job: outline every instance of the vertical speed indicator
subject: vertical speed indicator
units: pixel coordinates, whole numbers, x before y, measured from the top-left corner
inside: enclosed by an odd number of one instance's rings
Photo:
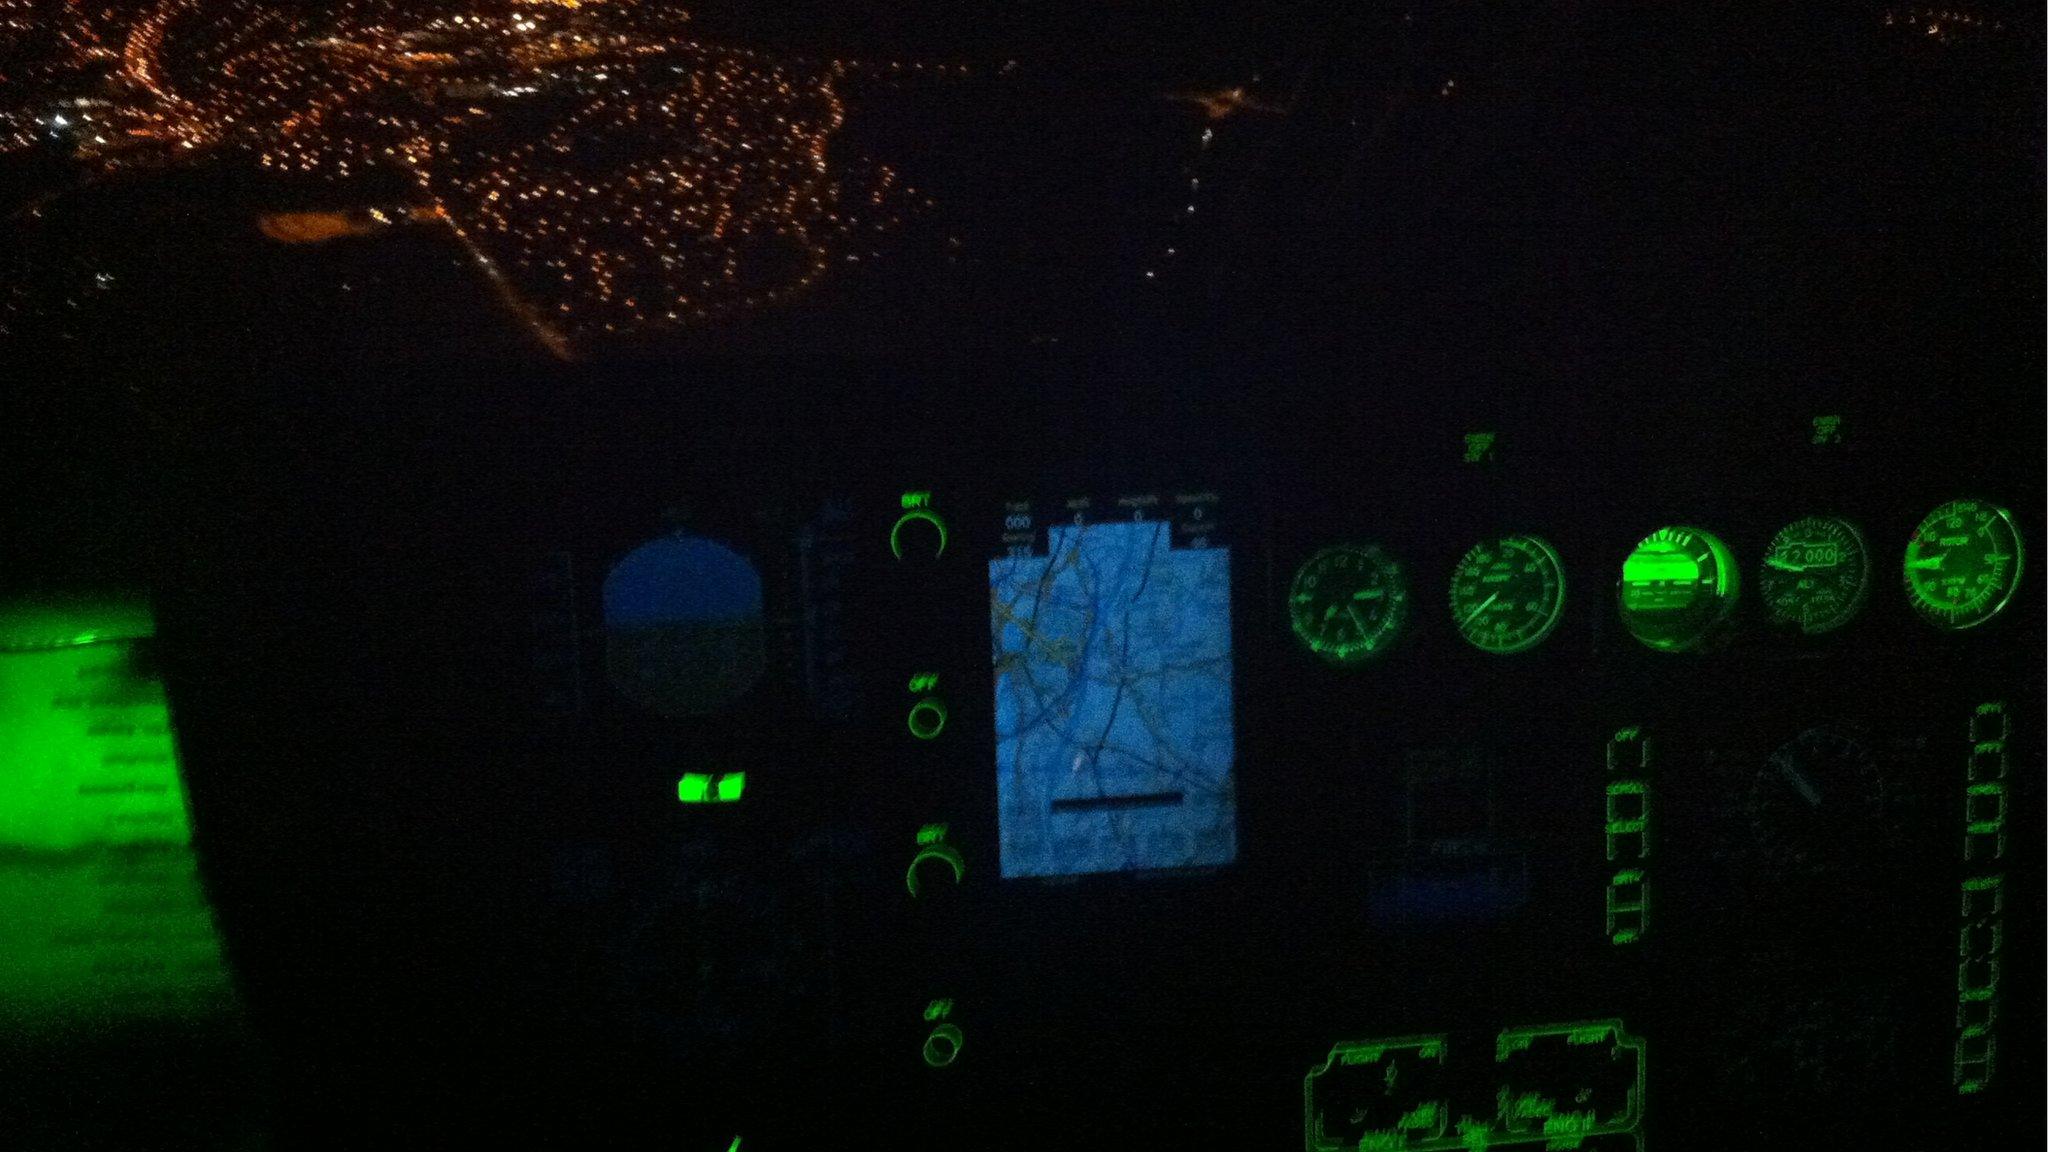
[[[1454,570],[1450,595],[1452,615],[1462,636],[1479,649],[1500,655],[1525,651],[1541,643],[1555,627],[1564,608],[1565,582],[1561,559],[1549,543],[1532,535],[1510,535],[1478,544],[1465,554]]]

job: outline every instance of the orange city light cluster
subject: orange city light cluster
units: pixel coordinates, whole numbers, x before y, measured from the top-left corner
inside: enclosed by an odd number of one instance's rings
[[[407,178],[423,210],[445,223],[511,309],[558,351],[580,336],[702,321],[782,300],[813,284],[862,238],[892,228],[924,201],[885,164],[837,162],[830,144],[846,118],[840,87],[852,74],[925,72],[919,64],[796,63],[687,36],[688,12],[629,0],[478,0],[465,4],[349,0],[321,14],[258,0],[147,0],[127,8],[127,23],[71,37],[79,44],[119,46],[102,132],[76,140],[78,156],[107,170],[244,155],[275,173],[346,182],[383,171]],[[315,242],[378,229],[349,213],[282,213],[263,218],[263,232],[285,242]]]

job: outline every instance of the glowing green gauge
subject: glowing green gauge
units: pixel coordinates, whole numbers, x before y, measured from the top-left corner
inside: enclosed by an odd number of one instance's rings
[[[2008,510],[1992,503],[1960,499],[1938,507],[1920,523],[1906,549],[1904,571],[1909,600],[1925,619],[1955,631],[1984,623],[2007,606],[2016,588],[2024,565],[2021,536]]]
[[[1550,634],[1561,616],[1566,591],[1561,558],[1547,542],[1530,535],[1510,535],[1474,546],[1459,562],[1454,571],[1450,597],[1453,616],[1464,639],[1485,651],[1504,654],[1532,649]]]
[[[1624,624],[1635,637],[1648,646],[1665,652],[1699,649],[1731,615],[1739,592],[1739,572],[1731,551],[1714,535],[1693,527],[1675,526],[1662,528],[1639,543],[1624,562],[1619,588],[1619,607]]]
[[[1299,568],[1289,592],[1289,615],[1293,630],[1312,652],[1337,665],[1359,664],[1379,653],[1393,640],[1406,620],[1408,595],[1402,568],[1376,545],[1336,545],[1315,553]]]
[[[1832,631],[1846,624],[1859,611],[1869,587],[1869,556],[1861,532],[1848,521],[1832,517],[1806,517],[1780,530],[1769,544],[1760,575],[1760,592],[1772,620],[1781,625],[1795,625],[1807,635]]]

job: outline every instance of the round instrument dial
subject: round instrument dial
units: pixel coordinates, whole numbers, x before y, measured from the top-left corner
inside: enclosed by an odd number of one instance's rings
[[[1797,627],[1806,634],[1824,633],[1842,627],[1859,612],[1869,587],[1869,556],[1862,534],[1853,524],[1837,517],[1805,517],[1779,531],[1769,543],[1759,580],[1761,596],[1774,623]]]
[[[2023,549],[2020,535],[2008,509],[1986,502],[1959,499],[1938,507],[1921,522],[1906,548],[1904,572],[1909,598],[1915,609],[1931,622],[1954,631],[1980,625],[2000,612],[2013,596],[2023,567]]]
[[[1475,545],[1459,562],[1454,571],[1450,596],[1453,617],[1463,638],[1484,651],[1505,654],[1529,650],[1543,641],[1557,625],[1564,605],[1565,581],[1560,557],[1546,541],[1532,535],[1511,535]]]
[[[1406,621],[1408,593],[1401,566],[1376,545],[1338,545],[1319,550],[1300,567],[1289,590],[1289,619],[1294,632],[1311,651],[1336,665],[1360,664],[1385,650]]]
[[[1631,634],[1648,647],[1669,652],[1699,649],[1731,615],[1739,593],[1739,571],[1728,547],[1712,534],[1693,527],[1663,527],[1639,543],[1624,562],[1618,590],[1621,617]]]
[[[1885,789],[1877,758],[1867,745],[1832,728],[1812,728],[1778,748],[1754,778],[1750,795],[1751,825],[1760,849],[1775,866],[1809,871],[1853,864],[1865,853],[1878,848],[1883,828]]]

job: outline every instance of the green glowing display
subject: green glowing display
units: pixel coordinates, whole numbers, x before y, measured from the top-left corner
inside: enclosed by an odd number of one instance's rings
[[[1289,592],[1289,619],[1294,632],[1312,652],[1336,665],[1355,665],[1382,653],[1398,634],[1407,617],[1408,590],[1400,565],[1376,545],[1339,545],[1321,549],[1300,566]]]
[[[1976,1095],[1988,1088],[1995,1074],[2003,939],[2003,907],[2007,756],[2010,721],[2004,701],[1979,704],[1968,721],[1970,750],[1966,764],[1963,857],[1969,869],[1961,883],[1961,906],[1956,975],[1957,999],[1953,1053],[1953,1086],[1959,1095]]]
[[[102,593],[77,593],[42,596],[35,603],[15,602],[0,604],[0,651],[19,652],[84,645],[103,641],[140,639],[154,635],[154,617],[146,598],[136,594]]]
[[[2014,594],[2022,573],[2024,556],[2021,535],[2007,508],[1976,500],[1956,500],[1936,508],[1917,527],[1905,551],[1904,574],[1909,600],[1922,617],[1943,628],[1959,630],[1981,625],[2002,611]]]
[[[1731,615],[1739,593],[1740,575],[1731,551],[1718,538],[1700,529],[1678,526],[1662,528],[1640,542],[1625,560],[1618,589],[1621,616],[1626,627],[1641,643],[1661,651],[1686,651],[1701,648]]]
[[[1523,652],[1540,644],[1558,624],[1564,606],[1565,582],[1561,559],[1549,543],[1531,535],[1510,535],[1474,546],[1459,562],[1453,574],[1450,596],[1452,615],[1465,639],[1484,651],[1500,654]]]
[[[1618,729],[1606,744],[1605,761],[1609,774],[1629,774],[1613,780],[1607,785],[1604,829],[1606,860],[1625,864],[1611,875],[1605,896],[1605,931],[1613,945],[1638,944],[1647,933],[1650,905],[1650,882],[1647,864],[1650,847],[1650,789],[1646,777],[1651,766],[1653,745],[1639,726]]]
[[[739,801],[743,795],[746,779],[746,772],[717,774],[689,773],[680,778],[678,785],[678,799],[684,803],[727,803]]]
[[[146,1021],[232,1020],[237,1006],[191,843],[193,834],[164,685],[149,672],[140,647],[154,631],[146,605],[138,600],[81,598],[64,604],[0,605],[0,926],[0,1030],[14,1035]]]
[[[1648,924],[1649,898],[1648,873],[1643,868],[1620,869],[1610,877],[1606,895],[1605,928],[1611,942],[1617,945],[1636,943],[1642,939]]]
[[[1645,1040],[1630,1035],[1617,1019],[1501,1030],[1495,1040],[1493,1070],[1482,1080],[1474,1069],[1462,1069],[1470,1093],[1457,1093],[1461,1070],[1452,1064],[1448,1033],[1338,1043],[1304,1078],[1304,1147],[1307,1152],[1396,1149],[1412,1152],[1469,1152],[1497,1147],[1573,1149],[1594,1138],[1625,1139],[1636,1149],[1643,1148],[1647,1077]],[[1490,1109],[1459,1106],[1490,1098]]]
[[[1765,553],[1759,580],[1760,595],[1774,623],[1797,627],[1806,634],[1818,634],[1836,630],[1851,620],[1860,609],[1869,589],[1870,562],[1863,536],[1853,523],[1834,517],[1806,517],[1787,526],[1774,536]]]
[[[907,716],[907,725],[912,735],[918,739],[929,741],[937,738],[945,727],[948,716],[945,704],[938,697],[927,697],[915,702]]]

